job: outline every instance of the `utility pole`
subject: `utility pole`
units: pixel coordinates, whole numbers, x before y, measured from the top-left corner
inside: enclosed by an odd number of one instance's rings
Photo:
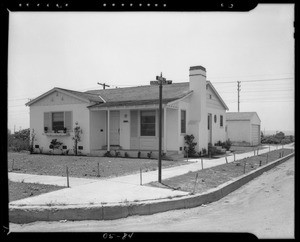
[[[237,81],[238,87],[237,89],[238,93],[238,112],[240,112],[240,90],[241,92],[240,86],[240,82],[242,81]]]
[[[104,86],[103,87],[104,90],[105,88],[106,87],[111,87],[105,83],[99,83],[99,82],[96,84]]]
[[[170,84],[171,84],[171,81],[167,81],[162,75],[162,72],[160,76],[156,76],[156,80],[158,81],[151,81],[151,84],[154,85],[159,85],[159,145],[158,164],[158,182],[161,183],[161,176],[162,164],[161,160],[162,142],[162,91],[163,85]]]

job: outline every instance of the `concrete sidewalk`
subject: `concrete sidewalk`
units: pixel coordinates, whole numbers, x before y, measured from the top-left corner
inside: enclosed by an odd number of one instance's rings
[[[8,175],[8,179],[14,182],[35,183],[50,185],[62,186],[66,186],[67,188],[67,179],[66,177],[58,176],[38,175],[21,173],[17,173],[9,172]],[[91,179],[81,178],[69,177],[69,181],[70,187],[74,187],[76,186],[88,184],[99,181],[99,179]]]
[[[183,196],[189,195],[185,192],[154,187],[142,186],[140,184],[140,174],[133,174],[130,175],[119,177],[103,179],[94,179],[70,178],[70,188],[66,188],[48,193],[11,202],[10,206],[25,206],[23,205],[36,206],[63,205],[83,205],[115,203],[119,203],[160,199]],[[24,179],[24,182],[34,182],[46,184],[66,185],[66,177],[60,177],[44,176],[10,173],[10,179],[15,180]],[[168,168],[162,170],[162,178],[164,179],[184,174],[190,171],[194,171],[201,170],[201,159],[193,159],[191,164]],[[204,169],[215,166],[220,165],[225,163],[225,158],[224,157],[217,159],[203,159],[203,163]],[[149,172],[144,172],[142,175],[143,184],[148,183],[153,181],[157,181],[158,171],[153,171]],[[242,159],[247,157],[254,156],[254,151],[241,154],[236,154],[236,160]],[[232,155],[227,157],[228,162],[232,162],[234,160],[234,156]],[[258,152],[261,154],[268,152],[269,148],[268,147]],[[271,146],[270,150],[276,150],[276,146]],[[287,148],[291,148],[291,146],[284,146]]]

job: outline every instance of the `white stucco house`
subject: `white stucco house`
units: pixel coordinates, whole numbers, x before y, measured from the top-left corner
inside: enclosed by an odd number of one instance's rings
[[[159,89],[157,84],[125,88],[105,89],[80,92],[56,87],[25,104],[30,107],[30,130],[34,129],[35,134],[35,148],[43,148],[43,152],[50,151],[49,145],[52,139],[56,139],[63,143],[63,148],[72,150],[75,121],[81,127],[82,131],[79,148],[83,154],[100,155],[113,149],[130,152],[145,151],[158,151],[158,131]],[[192,66],[189,70],[189,82],[175,83],[163,86],[163,107],[162,148],[165,153],[181,154],[184,149],[184,135],[193,134],[197,143],[196,150],[208,149],[208,144],[226,140],[226,112],[228,108],[210,81],[206,81],[206,69],[201,66]]]
[[[234,145],[249,146],[256,146],[260,144],[261,140],[261,120],[256,112],[226,112],[227,132],[227,138],[231,140]]]

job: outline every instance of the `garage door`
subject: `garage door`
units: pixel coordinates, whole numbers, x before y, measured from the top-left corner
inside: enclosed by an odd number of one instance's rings
[[[252,141],[252,145],[256,145],[260,144],[260,125],[256,125],[252,124],[252,130],[251,135]]]

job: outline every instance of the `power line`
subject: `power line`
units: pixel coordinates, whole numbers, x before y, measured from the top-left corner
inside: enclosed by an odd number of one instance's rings
[[[295,73],[284,73],[280,74],[269,74],[255,75],[239,76],[230,76],[214,77],[213,76],[209,78],[214,79],[218,79],[229,78],[233,78],[237,79],[238,78],[250,77],[259,76],[269,76],[271,75],[276,76],[280,75],[278,76],[285,75],[292,75]]]
[[[262,82],[267,81],[265,82],[274,81],[278,81],[290,79],[295,79],[293,78],[277,78],[275,79],[266,79],[250,80],[243,80],[240,82]],[[225,82],[211,82],[214,84],[223,84],[232,83],[236,83],[236,81],[227,81]]]

